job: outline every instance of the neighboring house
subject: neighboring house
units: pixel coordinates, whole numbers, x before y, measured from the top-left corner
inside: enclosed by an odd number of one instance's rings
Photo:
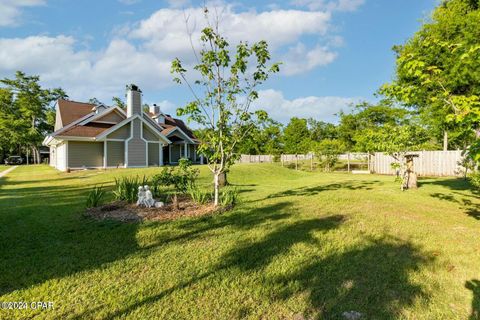
[[[203,157],[197,153],[198,141],[188,127],[181,121],[163,113],[158,106],[154,105],[147,112],[143,111],[141,90],[136,85],[128,85],[127,90],[127,107],[125,111],[118,107],[110,107],[64,100],[58,100],[56,104],[56,120],[54,132],[46,137],[43,144],[50,147],[50,165],[62,171],[72,169],[133,167],[161,166],[165,164],[177,164],[180,158],[188,158],[195,163],[203,162]]]

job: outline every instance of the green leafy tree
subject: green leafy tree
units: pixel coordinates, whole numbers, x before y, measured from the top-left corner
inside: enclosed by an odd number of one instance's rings
[[[282,151],[282,130],[280,124],[272,120],[267,120],[264,125],[253,128],[250,134],[243,141],[239,142],[238,147],[238,153],[243,154],[261,154],[280,155]]]
[[[397,57],[396,79],[391,83],[384,85],[380,92],[396,99],[405,105],[415,109],[437,134],[443,131],[445,138],[444,146],[447,147],[447,132],[454,132],[455,137],[466,140],[459,144],[467,145],[471,143],[479,144],[478,139],[471,141],[474,137],[471,131],[478,131],[480,122],[480,59],[480,15],[479,2],[471,0],[449,0],[441,3],[435,10],[430,21],[426,22],[415,35],[403,45],[394,47]],[[480,153],[470,152],[474,158],[480,160]]]
[[[340,123],[337,129],[339,139],[343,142],[348,150],[353,150],[363,152],[374,152],[376,148],[368,149],[372,147],[364,143],[358,143],[363,141],[366,134],[377,129],[387,125],[396,126],[408,122],[409,113],[408,110],[394,106],[390,100],[382,100],[377,104],[373,104],[366,102],[362,102],[354,106],[351,113],[340,112]]]
[[[100,101],[100,100],[95,97],[91,98],[88,101],[89,104],[99,105],[103,105],[104,103]]]
[[[187,79],[187,70],[178,58],[174,59],[170,71],[175,75],[174,82],[186,84],[193,94],[194,100],[182,108],[177,109],[177,115],[186,116],[188,121],[194,121],[204,129],[202,142],[199,147],[199,152],[205,155],[208,160],[208,165],[214,177],[214,204],[218,206],[219,196],[220,176],[225,173],[238,157],[237,145],[247,137],[253,129],[268,118],[267,113],[261,110],[251,111],[252,102],[258,98],[257,88],[268,79],[271,74],[279,71],[279,63],[269,65],[270,55],[266,40],[250,45],[245,42],[240,42],[232,53],[228,41],[219,32],[218,21],[212,24],[208,19],[208,10],[204,9],[209,26],[202,30],[200,40],[202,48],[199,53],[195,52],[197,62],[194,67],[198,74],[193,82]],[[197,93],[198,89],[202,90],[202,94]]]
[[[312,118],[308,118],[307,122],[310,133],[310,139],[313,141],[320,141],[326,139],[334,139],[338,138],[338,132],[336,127],[334,124],[321,121]]]
[[[312,141],[310,137],[310,132],[307,125],[307,120],[295,117],[293,117],[285,128],[283,135],[284,147],[284,152],[288,154],[305,154],[312,150]]]
[[[2,106],[1,126],[8,127],[8,130],[0,132],[0,141],[10,139],[9,148],[15,146],[19,149],[31,150],[34,158],[34,162],[39,163],[40,160],[39,147],[46,133],[53,130],[52,115],[53,110],[52,107],[53,102],[60,98],[64,98],[68,97],[62,89],[43,89],[39,83],[41,79],[37,76],[29,76],[22,72],[17,71],[14,79],[3,78],[0,82],[3,86],[1,94]]]
[[[126,109],[126,104],[121,98],[117,97],[112,97],[112,101],[114,106],[117,106],[122,109]]]

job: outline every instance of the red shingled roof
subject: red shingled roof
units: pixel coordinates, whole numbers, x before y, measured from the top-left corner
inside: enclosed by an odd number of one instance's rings
[[[60,136],[67,136],[90,137],[95,137],[104,131],[112,127],[114,125],[112,124],[98,123],[92,122],[90,123],[86,123],[88,124],[82,126],[80,125],[75,125],[67,130],[61,133]]]
[[[66,100],[60,99],[58,101],[58,106],[63,126],[65,126],[80,118],[81,118],[92,112],[92,108],[95,106],[94,104],[84,103]]]
[[[94,104],[71,101],[60,99],[58,101],[58,107],[63,127],[89,114],[95,106]],[[112,124],[96,123],[88,123],[82,126],[75,125],[58,135],[62,136],[94,137],[113,126]],[[160,124],[164,129],[161,133],[166,136],[178,126],[187,136],[193,140],[197,140],[196,139],[193,133],[185,124],[182,120],[173,118],[169,115],[165,115],[165,124]],[[144,114],[148,115],[151,121],[156,115],[150,112],[145,112]]]
[[[165,125],[167,126],[171,126],[178,127],[187,135],[192,139],[195,139],[195,137],[193,133],[186,125],[182,120],[173,118],[172,117],[167,115],[165,118]]]

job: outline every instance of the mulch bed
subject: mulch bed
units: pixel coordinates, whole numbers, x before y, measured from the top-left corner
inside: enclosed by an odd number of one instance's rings
[[[217,208],[212,204],[198,204],[194,202],[189,198],[178,198],[178,208],[174,208],[173,204],[167,204],[163,207],[159,208],[151,208],[139,207],[134,204],[130,204],[120,201],[112,202],[98,207],[87,209],[85,213],[88,216],[100,220],[116,220],[124,222],[135,222],[147,220],[155,221],[164,220],[172,220],[184,217],[195,217],[208,215],[216,213],[220,213],[226,210],[226,208]]]

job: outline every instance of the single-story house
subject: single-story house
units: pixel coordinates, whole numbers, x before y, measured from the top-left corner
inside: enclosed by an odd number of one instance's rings
[[[50,148],[50,165],[62,171],[66,171],[70,169],[136,167],[161,166],[165,164],[177,164],[180,158],[188,158],[194,163],[203,163],[203,157],[197,153],[198,140],[182,120],[174,118],[162,112],[159,106],[154,105],[145,110],[142,104],[142,91],[134,84],[127,86],[127,96],[126,110],[116,106],[111,107],[78,102],[60,99],[56,103],[56,120],[54,132],[46,137],[43,144]]]

